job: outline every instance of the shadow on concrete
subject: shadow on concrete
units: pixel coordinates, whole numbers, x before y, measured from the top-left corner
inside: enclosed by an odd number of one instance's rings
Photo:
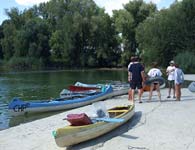
[[[142,112],[140,111],[137,112],[135,112],[134,116],[126,123],[123,125],[115,129],[110,132],[103,135],[94,139],[84,142],[81,143],[76,145],[71,146],[66,148],[66,150],[78,150],[88,147],[93,146],[93,149],[95,149],[99,147],[103,147],[104,143],[109,140],[115,137],[119,136],[130,139],[137,139],[138,137],[133,136],[125,134],[123,134],[127,132],[137,125],[140,120],[142,116]]]
[[[181,102],[190,101],[194,101],[195,99],[195,97],[189,96],[181,96]],[[177,99],[170,98],[168,99],[167,97],[166,99],[162,99],[161,103],[162,101],[162,103],[167,102],[179,102],[175,100]],[[156,103],[154,102],[159,103],[159,100],[155,99],[154,100],[148,101],[146,100],[142,102],[147,103]]]

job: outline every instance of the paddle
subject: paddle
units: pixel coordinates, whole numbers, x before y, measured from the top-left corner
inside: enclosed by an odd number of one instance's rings
[[[122,118],[91,118],[92,120],[101,121],[115,123],[120,123],[124,121],[124,119]],[[67,118],[62,119],[65,120],[67,120]]]
[[[92,120],[95,119],[93,120],[100,121],[108,122],[115,123],[120,123],[124,121],[124,119],[122,118],[92,118]]]

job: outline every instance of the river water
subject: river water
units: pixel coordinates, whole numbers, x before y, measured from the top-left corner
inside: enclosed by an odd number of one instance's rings
[[[59,97],[61,90],[78,81],[85,83],[110,83],[116,81],[127,82],[127,70],[73,70],[75,71],[69,70],[64,71],[50,71],[32,72],[10,73],[6,73],[0,74],[0,130],[8,128],[23,123],[49,116],[60,112],[54,112],[48,113],[38,114],[31,116],[11,117],[8,111],[8,103],[15,97],[19,98],[26,101],[31,100],[42,100]]]
[[[78,81],[80,82],[93,84],[100,83],[107,83],[118,82],[127,83],[127,70],[67,70],[65,71],[51,71],[31,72],[9,73],[1,73],[0,76],[0,130],[1,130],[24,123],[28,122],[45,117],[53,115],[60,112],[41,113],[35,115],[27,116],[13,117],[9,114],[8,109],[8,103],[15,97],[19,98],[26,101],[31,100],[45,100],[53,98],[58,98],[60,93],[62,89],[66,88],[70,85],[74,84]],[[192,81],[185,81],[182,87],[187,87]]]

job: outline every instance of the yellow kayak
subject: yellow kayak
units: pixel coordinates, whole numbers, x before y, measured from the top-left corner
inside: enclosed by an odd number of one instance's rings
[[[65,147],[73,145],[89,140],[93,139],[102,135],[109,132],[114,129],[128,121],[130,119],[131,119],[134,114],[134,105],[131,105],[127,106],[118,106],[108,110],[109,115],[110,119],[108,118],[106,119],[105,117],[105,120],[100,118],[100,120],[94,123],[88,125],[76,126],[71,126],[71,125],[60,128],[54,131],[53,132],[53,136],[57,145],[60,147]],[[119,121],[117,123],[117,120],[121,120]]]

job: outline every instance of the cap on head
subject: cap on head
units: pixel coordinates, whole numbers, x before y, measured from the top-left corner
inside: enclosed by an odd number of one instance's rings
[[[174,64],[175,63],[172,59],[170,62],[170,64]]]

